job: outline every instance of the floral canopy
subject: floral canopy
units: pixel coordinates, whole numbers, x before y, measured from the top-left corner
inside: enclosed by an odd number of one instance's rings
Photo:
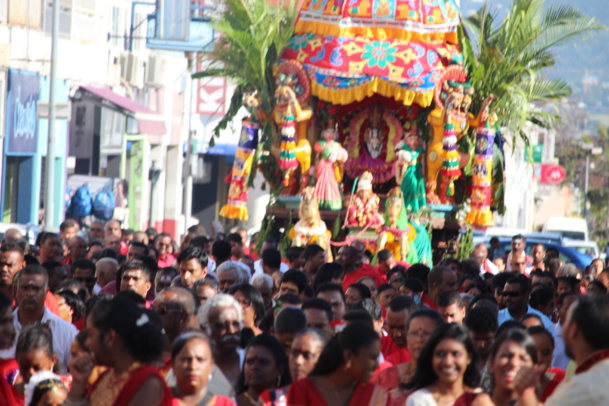
[[[424,107],[431,105],[435,86],[445,66],[460,59],[460,55],[457,45],[457,28],[459,24],[459,11],[455,0],[305,0],[296,24],[295,32],[281,59],[297,60],[303,64],[310,77],[312,94],[323,100],[335,104],[349,104],[377,94],[394,99],[406,105],[417,104]]]

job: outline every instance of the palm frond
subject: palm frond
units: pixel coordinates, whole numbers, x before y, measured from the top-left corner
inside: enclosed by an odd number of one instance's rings
[[[462,33],[461,46],[465,53],[465,64],[476,92],[473,104],[473,110],[477,110],[485,96],[492,93],[498,97],[498,101],[492,108],[499,118],[502,125],[510,129],[512,134],[524,134],[521,130],[526,121],[534,121],[551,127],[558,121],[556,114],[540,111],[534,106],[534,102],[547,102],[566,97],[570,94],[570,89],[564,81],[544,77],[544,70],[556,64],[554,53],[557,47],[598,30],[604,30],[606,27],[580,12],[577,8],[570,5],[544,7],[544,0],[513,0],[504,20],[496,23],[495,11],[491,10],[487,1],[479,11],[464,21],[467,32]]]

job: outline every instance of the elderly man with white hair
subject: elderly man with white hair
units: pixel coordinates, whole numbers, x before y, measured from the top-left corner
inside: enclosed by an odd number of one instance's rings
[[[95,265],[96,271],[95,270],[96,283],[93,289],[93,294],[98,294],[105,285],[112,281],[116,281],[116,275],[118,270],[119,264],[117,260],[113,258],[106,258],[101,259],[97,261]]]
[[[248,272],[242,267],[243,264],[231,261],[227,261],[218,266],[215,271],[218,279],[219,290],[224,293],[228,293],[231,287],[237,285],[249,282]]]
[[[236,385],[243,365],[244,351],[239,348],[241,331],[243,327],[242,307],[233,296],[226,294],[219,294],[206,301],[200,308],[197,315],[197,320],[200,326],[214,341],[217,353],[210,383],[232,390]],[[220,392],[208,387],[209,391],[216,394],[225,394]],[[224,262],[219,268],[225,264]]]

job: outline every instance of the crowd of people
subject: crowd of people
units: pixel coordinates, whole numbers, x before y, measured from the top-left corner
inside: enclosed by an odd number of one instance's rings
[[[609,269],[597,258],[584,271],[562,261],[557,253],[535,244],[529,257],[524,236],[515,236],[509,253],[501,257],[493,245],[478,244],[468,260],[445,259],[430,269],[426,265],[398,262],[387,249],[371,255],[364,243],[357,240],[339,248],[335,257],[317,245],[289,248],[283,257],[275,240],[259,241],[245,230],[208,236],[202,227],[194,226],[178,245],[169,235],[148,228],[145,233],[122,229],[118,221],[91,224],[86,236],[75,221],[65,220],[58,234],[43,232],[31,247],[15,229],[7,230],[0,246],[0,405],[121,405],[355,406],[398,405],[402,406],[609,405],[603,383],[609,376]]]

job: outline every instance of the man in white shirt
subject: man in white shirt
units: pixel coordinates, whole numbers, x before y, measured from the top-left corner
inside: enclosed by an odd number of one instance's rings
[[[15,358],[15,349],[18,336],[24,325],[34,322],[40,322],[47,323],[53,335],[53,348],[57,356],[57,363],[60,374],[66,374],[68,362],[70,358],[70,347],[78,332],[74,326],[55,315],[45,307],[44,303],[48,287],[48,275],[45,269],[38,265],[29,265],[20,272],[14,282],[17,284],[16,295],[17,308],[13,311],[13,321],[17,334],[10,349],[0,351],[0,359]]]
[[[555,344],[554,352],[553,353],[552,366],[566,370],[571,359],[566,354],[564,341],[562,335],[562,330],[566,321],[568,309],[577,298],[575,294],[568,292],[559,296],[558,301],[558,312],[559,316],[558,321],[555,325],[553,333]]]
[[[270,249],[277,250],[277,241],[270,239],[266,239],[262,244],[260,249],[259,254],[260,259],[254,262],[254,273],[251,277],[255,277],[261,274],[265,273],[264,266],[263,262],[264,252]],[[275,260],[269,261],[273,264],[265,264],[268,269],[268,265],[270,265],[274,270],[278,268],[281,273],[285,273],[289,268],[287,264],[281,262],[281,258],[279,255],[279,266],[275,268]],[[271,255],[266,259],[273,259]],[[267,274],[272,275],[272,272],[268,271]]]
[[[544,406],[570,406],[575,405],[598,406],[606,406],[608,402],[606,385],[609,380],[609,297],[605,295],[592,294],[581,296],[568,310],[562,333],[565,345],[566,352],[578,365],[575,375],[561,383],[546,402]]]
[[[496,275],[499,271],[498,267],[494,263],[488,259],[488,248],[485,243],[478,243],[475,247],[471,257],[477,261],[480,265],[480,274],[489,273]]]

